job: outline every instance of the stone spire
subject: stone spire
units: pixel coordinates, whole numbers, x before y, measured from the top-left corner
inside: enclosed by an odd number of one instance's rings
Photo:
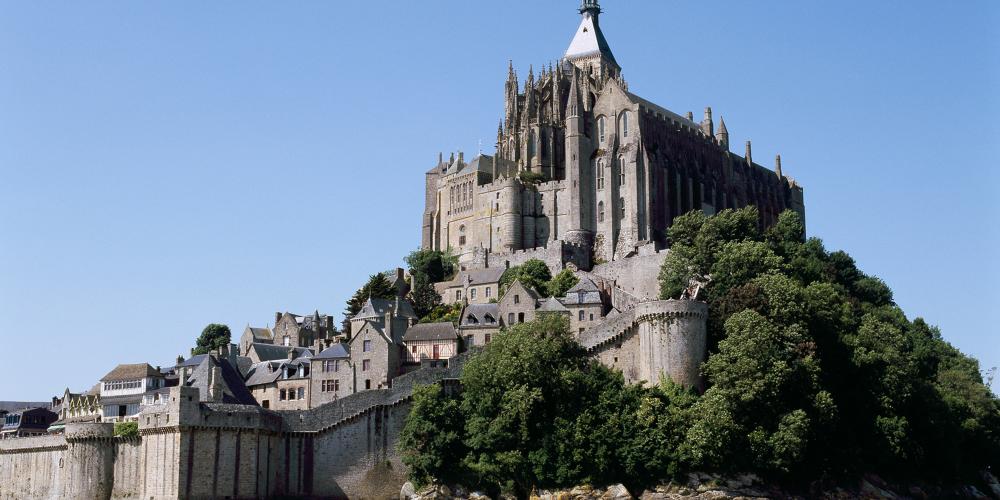
[[[704,117],[701,126],[703,133],[711,138],[714,134],[714,126],[712,116],[712,111],[711,107],[706,107],[704,111]]]
[[[783,179],[782,169],[781,162],[781,158],[780,154],[777,154],[775,160],[775,170],[776,174],[779,179]]]
[[[727,150],[728,150],[729,146],[729,134],[726,126],[724,120],[724,118],[720,116],[720,124],[715,136],[721,146]]]
[[[751,142],[752,141],[748,140],[746,142],[745,159],[749,167],[753,165],[752,154]]]
[[[569,95],[567,102],[567,117],[577,117],[581,116],[580,112],[581,104],[579,95],[577,71],[575,67],[571,67],[570,71],[572,72]]]

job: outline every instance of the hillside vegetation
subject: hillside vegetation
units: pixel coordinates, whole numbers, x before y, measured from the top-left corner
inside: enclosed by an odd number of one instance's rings
[[[746,471],[781,480],[808,480],[874,472],[894,478],[957,481],[1000,463],[1000,401],[990,392],[977,363],[942,339],[939,330],[920,319],[909,320],[892,300],[892,291],[880,280],[861,272],[846,252],[828,252],[818,238],[805,239],[801,219],[793,212],[783,212],[774,228],[759,232],[757,211],[752,207],[708,217],[697,211],[676,219],[669,231],[671,248],[660,274],[661,298],[678,298],[692,277],[712,279],[699,297],[709,303],[709,356],[702,368],[708,387],[701,395],[664,381],[654,387],[626,385],[622,376],[591,359],[573,340],[565,320],[551,317],[509,328],[467,363],[461,378],[463,392],[450,396],[434,385],[418,389],[400,443],[414,482],[455,482],[487,491],[523,493],[535,487],[622,483],[637,488],[692,471]]]

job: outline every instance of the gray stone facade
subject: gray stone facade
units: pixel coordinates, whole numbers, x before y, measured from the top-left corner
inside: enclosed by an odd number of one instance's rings
[[[762,227],[773,223],[780,212],[788,208],[804,215],[803,189],[793,180],[782,173],[779,158],[773,171],[753,162],[749,142],[743,157],[729,151],[729,132],[721,118],[717,130],[709,107],[700,123],[672,112],[631,93],[599,25],[599,6],[581,8],[583,19],[571,45],[557,66],[530,70],[523,86],[511,65],[505,86],[504,118],[498,129],[495,155],[479,155],[467,163],[461,153],[439,161],[426,175],[422,248],[455,251],[462,262],[494,267],[519,251],[552,247],[557,241],[568,245],[555,267],[570,261],[587,270],[593,263],[609,262],[636,255],[640,246],[650,243],[661,249],[666,246],[666,231],[675,217],[696,209],[711,214],[726,208],[757,205]]]

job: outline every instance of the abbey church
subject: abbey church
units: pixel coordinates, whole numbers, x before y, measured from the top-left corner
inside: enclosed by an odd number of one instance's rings
[[[503,122],[498,127],[495,156],[480,155],[467,163],[463,155],[442,158],[427,173],[421,247],[438,250],[452,249],[468,267],[495,267],[524,260],[515,256],[534,253],[555,268],[571,262],[582,269],[636,255],[643,246],[666,247],[666,231],[675,217],[696,209],[712,214],[722,209],[756,205],[762,226],[770,225],[787,208],[804,215],[803,188],[783,174],[778,156],[772,170],[753,162],[749,140],[743,157],[731,152],[727,128],[721,117],[716,127],[710,107],[698,123],[689,112],[682,117],[631,92],[599,24],[601,10],[597,0],[584,0],[579,10],[583,18],[568,48],[556,67],[530,69],[523,87],[511,64],[505,86]]]

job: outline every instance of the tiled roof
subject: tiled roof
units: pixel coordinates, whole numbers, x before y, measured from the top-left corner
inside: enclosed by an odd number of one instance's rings
[[[436,340],[453,340],[458,338],[454,325],[450,322],[443,322],[439,323],[427,323],[414,325],[407,330],[403,337],[403,342],[413,341]]]
[[[110,381],[129,380],[142,379],[148,377],[159,377],[163,375],[147,363],[141,363],[139,364],[120,364],[100,380],[103,382]]]
[[[593,281],[586,277],[578,275],[579,281],[576,285],[566,292],[561,301],[566,305],[572,304],[576,305],[591,304],[601,304],[602,302],[599,289]]]

